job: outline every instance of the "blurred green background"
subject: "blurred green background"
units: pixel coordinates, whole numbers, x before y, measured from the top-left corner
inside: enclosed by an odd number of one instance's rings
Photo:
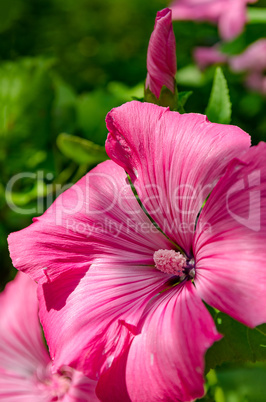
[[[153,29],[156,12],[170,3],[162,0],[136,0],[132,1],[114,0],[12,0],[0,0],[0,7],[0,185],[0,251],[1,255],[0,290],[15,274],[8,252],[6,239],[9,233],[29,225],[33,216],[40,215],[51,203],[59,192],[76,181],[92,167],[106,158],[104,144],[107,133],[104,118],[110,109],[132,99],[132,97],[142,98],[146,71],[146,57],[149,38]],[[191,52],[195,46],[211,46],[219,40],[217,28],[206,23],[174,22],[174,30],[176,35],[178,71],[177,77],[179,91],[194,91],[186,105],[186,111],[204,113],[208,102],[214,74],[214,66],[201,73],[195,66]],[[261,366],[249,367],[230,366],[223,368],[215,374],[211,374],[205,401],[230,402],[262,401],[266,400],[262,389],[266,371]],[[228,82],[232,105],[232,122],[251,134],[254,144],[261,140],[266,140],[266,99],[258,93],[248,91],[243,84],[244,74],[235,75],[225,66],[223,70]],[[243,33],[231,44],[224,46],[225,51],[232,54],[241,52],[248,45],[260,37],[266,36],[265,24],[248,24]],[[253,392],[247,383],[241,389],[242,378],[251,377],[257,393]],[[260,0],[255,7],[266,7],[266,0]]]

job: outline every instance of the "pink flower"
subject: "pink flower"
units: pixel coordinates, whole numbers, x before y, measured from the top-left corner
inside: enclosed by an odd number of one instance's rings
[[[208,21],[218,25],[221,37],[225,40],[230,40],[239,35],[242,31],[247,20],[246,11],[246,4],[255,2],[258,0],[174,0],[170,6],[172,10],[173,20],[185,20]]]
[[[156,17],[154,29],[149,42],[147,57],[147,70],[148,72],[145,87],[150,89],[151,92],[158,98],[159,98],[162,87],[165,86],[174,93],[175,91],[175,75],[177,70],[176,61],[176,43],[172,25],[171,10],[166,8],[158,12]]]
[[[229,56],[227,56],[221,52],[217,46],[212,46],[214,47],[199,47],[195,48],[194,53],[194,58],[199,68],[204,69],[209,66],[218,63],[224,63],[227,61],[228,57]]]
[[[52,363],[43,341],[41,328],[38,317],[37,285],[24,274],[18,273],[16,278],[6,286],[6,289],[0,295],[0,303],[1,307],[0,314],[0,400],[7,402],[40,402],[61,401],[68,402],[72,401],[81,402],[98,400],[95,393],[95,381],[90,380],[79,372],[69,367],[62,367],[60,371],[56,373],[52,373],[51,366]]]
[[[204,356],[207,349],[220,338],[210,314],[200,299],[252,327],[266,321],[266,273],[265,269],[266,257],[265,241],[266,233],[266,186],[265,143],[250,148],[250,137],[238,127],[211,123],[201,114],[181,114],[149,103],[131,102],[112,110],[107,117],[108,138],[106,148],[111,160],[99,165],[57,199],[47,212],[26,229],[10,235],[9,244],[13,264],[39,282],[40,316],[56,370],[63,363],[83,370],[89,375],[100,379],[96,390],[102,401],[190,401],[203,395]],[[131,189],[125,171],[129,175],[150,218],[144,213]]]

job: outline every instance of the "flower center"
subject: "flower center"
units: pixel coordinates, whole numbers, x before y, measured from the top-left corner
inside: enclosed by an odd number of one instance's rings
[[[168,274],[172,274],[178,277],[181,282],[186,278],[193,279],[195,275],[195,262],[193,258],[189,260],[182,254],[173,250],[164,250],[160,249],[154,253],[153,258],[155,263],[155,267],[159,270],[163,272]]]

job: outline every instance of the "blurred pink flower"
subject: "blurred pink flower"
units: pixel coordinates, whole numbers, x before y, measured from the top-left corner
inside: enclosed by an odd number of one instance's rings
[[[247,325],[253,327],[266,321],[265,305],[266,301],[265,241],[266,235],[266,186],[265,143],[250,148],[250,136],[237,127],[211,123],[201,114],[181,114],[149,103],[131,102],[112,110],[107,116],[107,127],[109,131],[106,148],[112,161],[103,162],[58,198],[45,214],[38,218],[27,228],[9,236],[9,245],[13,264],[39,282],[40,316],[56,370],[64,363],[73,366],[98,379],[97,393],[102,401],[190,401],[204,395],[204,356],[207,349],[220,338],[210,314],[201,300]],[[150,218],[144,213],[132,191],[125,172],[129,175]]]
[[[149,88],[152,93],[158,98],[159,98],[162,87],[165,86],[174,93],[175,91],[175,75],[177,70],[176,61],[176,43],[172,25],[171,10],[166,8],[158,12],[155,21],[154,31],[151,36],[149,43],[147,55],[147,70],[148,72],[146,80],[145,88]]]
[[[236,72],[243,71],[255,71],[262,72],[266,70],[266,38],[262,38],[249,45],[245,50],[245,51],[240,54],[235,56],[231,56],[229,63],[232,70]]]
[[[199,47],[195,48],[194,53],[194,58],[196,62],[200,69],[204,69],[209,66],[218,63],[224,63],[228,60],[228,56],[220,51],[218,46],[214,46],[212,47]]]
[[[74,401],[79,402],[98,401],[95,392],[96,382],[89,379],[79,372],[69,367],[63,367],[56,373],[52,373],[51,367],[52,363],[44,344],[41,328],[38,317],[37,286],[26,274],[18,273],[16,278],[6,286],[6,288],[0,295],[0,400],[7,402],[45,402],[60,401],[67,402]]]
[[[246,83],[247,87],[263,94],[266,94],[266,74],[265,76],[266,68],[266,38],[262,38],[249,45],[245,51],[240,54],[229,58],[229,64],[232,70],[236,72],[247,72]]]
[[[224,40],[230,40],[239,35],[242,31],[247,20],[246,9],[246,4],[255,2],[258,0],[174,0],[169,7],[172,9],[173,20],[186,20],[207,21],[218,24],[219,31],[221,36]]]
[[[264,74],[257,72],[253,72],[247,75],[246,82],[247,87],[251,89],[264,95],[266,95],[266,77]]]

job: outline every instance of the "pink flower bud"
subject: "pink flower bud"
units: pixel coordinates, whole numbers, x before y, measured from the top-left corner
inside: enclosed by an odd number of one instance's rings
[[[175,75],[177,70],[176,61],[176,44],[172,24],[172,13],[170,9],[166,8],[157,13],[154,29],[149,42],[147,57],[147,68],[148,72],[146,80],[145,89],[149,88],[152,93],[158,98],[159,98],[162,87],[165,86],[174,93],[175,91]]]

